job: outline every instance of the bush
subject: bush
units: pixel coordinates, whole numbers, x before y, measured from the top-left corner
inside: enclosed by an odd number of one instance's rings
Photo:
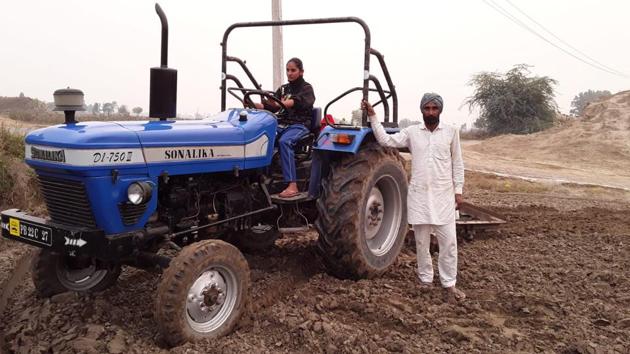
[[[3,126],[0,126],[0,200],[4,200],[13,185],[15,181],[10,171],[12,164],[16,161],[23,160],[24,156],[24,137],[20,135],[11,132]]]
[[[515,134],[526,134],[543,130],[553,126],[557,113],[557,105],[553,99],[554,95],[553,85],[558,82],[548,77],[529,77],[528,65],[522,64],[516,66],[505,74],[485,72],[475,75],[468,85],[475,87],[474,94],[465,101],[471,111],[475,108],[480,108],[480,115],[475,124],[478,127],[486,130],[493,135],[510,133]]]
[[[9,173],[10,164],[9,163],[9,159],[0,153],[0,200],[3,201],[5,200],[10,190],[13,183],[13,179]]]
[[[2,208],[7,207],[25,209],[42,209],[43,205],[37,184],[34,172],[23,162],[24,156],[24,136],[10,131],[3,126],[0,126],[0,205]]]
[[[24,140],[24,136],[20,134],[14,133],[10,131],[3,126],[0,126],[0,154],[6,155],[13,158],[24,159],[25,147]]]

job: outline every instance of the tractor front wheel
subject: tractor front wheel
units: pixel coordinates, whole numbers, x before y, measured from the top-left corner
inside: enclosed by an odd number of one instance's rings
[[[53,253],[46,250],[39,250],[33,261],[32,274],[33,281],[37,294],[42,297],[48,297],[68,291],[85,292],[96,292],[104,290],[115,284],[121,272],[121,265],[109,265],[96,259],[80,257],[71,257]]]
[[[184,342],[221,337],[231,332],[245,309],[250,279],[249,268],[246,260],[237,248],[223,241],[217,240],[206,240],[187,246],[172,261],[164,273],[158,288],[156,306],[156,321],[163,337],[169,345],[175,346]]]

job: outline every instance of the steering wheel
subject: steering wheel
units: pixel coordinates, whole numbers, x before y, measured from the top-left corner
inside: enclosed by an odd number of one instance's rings
[[[244,93],[243,98],[244,105],[247,109],[247,103],[252,102],[249,96],[252,95],[258,95],[264,98],[270,99],[279,105],[280,109],[276,115],[280,115],[284,112],[288,112],[288,108],[283,104],[281,100],[274,96],[274,94],[268,91],[260,90],[248,90]]]

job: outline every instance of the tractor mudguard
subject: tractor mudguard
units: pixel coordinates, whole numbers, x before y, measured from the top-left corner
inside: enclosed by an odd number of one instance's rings
[[[373,136],[372,128],[362,127],[358,127],[350,129],[345,129],[335,128],[331,126],[328,126],[323,129],[318,138],[315,145],[314,150],[325,151],[343,152],[355,154],[358,152],[362,144],[368,137]],[[346,134],[349,138],[350,142],[344,144],[335,142],[335,136],[340,134]],[[386,131],[391,134],[399,132],[400,128],[386,128]]]

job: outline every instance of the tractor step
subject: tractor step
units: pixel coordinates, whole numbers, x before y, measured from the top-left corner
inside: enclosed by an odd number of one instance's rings
[[[309,231],[310,227],[306,226],[301,226],[303,227],[282,227],[278,229],[279,232],[283,234],[288,233],[296,233]]]
[[[271,195],[270,198],[273,204],[279,207],[280,214],[277,219],[276,222],[277,229],[282,233],[292,233],[308,231],[310,226],[307,218],[300,209],[300,203],[314,199],[309,197],[307,192],[302,192],[295,196],[290,198],[280,198],[278,194]]]
[[[312,200],[314,198],[309,198],[308,193],[309,192],[301,192],[296,195],[292,197],[287,198],[283,198],[278,195],[280,194],[273,194],[269,197],[271,197],[271,201],[275,204],[291,204],[308,201]]]

